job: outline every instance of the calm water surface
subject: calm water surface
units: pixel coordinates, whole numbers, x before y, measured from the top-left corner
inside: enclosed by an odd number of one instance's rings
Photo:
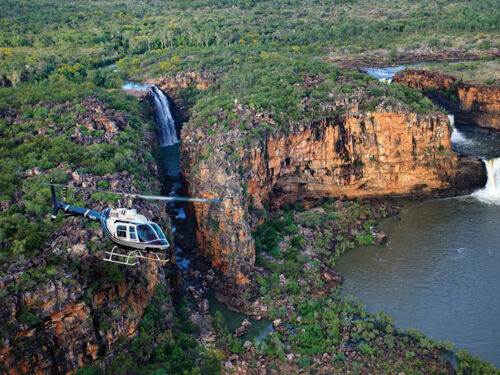
[[[382,310],[393,316],[399,328],[414,327],[439,340],[450,339],[456,346],[500,366],[500,205],[485,204],[471,197],[436,200],[416,201],[401,201],[401,220],[390,218],[381,223],[380,228],[390,237],[386,245],[360,247],[345,254],[337,264],[337,269],[345,277],[343,293],[357,296],[372,313]],[[452,139],[454,149],[484,158],[500,157],[500,139],[496,136],[475,133],[464,126]]]

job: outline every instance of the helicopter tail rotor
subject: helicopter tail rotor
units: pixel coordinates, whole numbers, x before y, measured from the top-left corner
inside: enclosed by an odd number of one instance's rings
[[[55,186],[51,186],[52,200],[53,205],[52,210],[51,217],[51,221],[55,221],[59,207],[59,202],[58,202],[54,187]]]

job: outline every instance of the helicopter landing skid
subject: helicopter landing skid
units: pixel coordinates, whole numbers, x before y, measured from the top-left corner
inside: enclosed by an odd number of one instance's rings
[[[143,250],[134,250],[130,251],[126,254],[116,252],[117,246],[114,246],[111,251],[105,251],[106,257],[102,260],[109,262],[130,266],[133,266],[139,263],[139,259],[143,259],[158,262],[164,264],[170,261],[170,259],[164,259],[157,253],[153,253]]]

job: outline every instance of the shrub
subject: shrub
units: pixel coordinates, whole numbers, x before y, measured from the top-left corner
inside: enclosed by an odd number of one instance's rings
[[[290,292],[295,295],[297,295],[300,293],[300,289],[301,289],[298,283],[294,281],[292,281],[288,283],[286,287],[288,292]]]
[[[315,211],[307,211],[300,216],[299,221],[300,224],[306,227],[311,228],[317,227],[321,225],[321,219],[317,212]]]
[[[308,356],[301,356],[301,357],[297,359],[297,362],[300,367],[305,369],[310,367],[312,363],[312,359]]]
[[[355,237],[355,241],[360,245],[368,245],[373,243],[373,236],[368,234],[360,234]]]
[[[102,180],[97,183],[97,186],[102,188],[105,189],[109,189],[110,185],[107,181]]]
[[[457,370],[457,375],[498,375],[499,371],[494,368],[491,364],[484,360],[479,359],[477,356],[472,357],[467,351],[460,349],[459,348],[456,355],[458,363]]]
[[[75,375],[104,375],[104,371],[96,364],[96,365],[89,366],[85,366],[79,369],[75,372]]]
[[[284,229],[285,234],[294,235],[298,233],[298,229],[297,225],[293,223],[294,224],[287,225]]]
[[[328,215],[328,219],[331,220],[337,220],[341,219],[341,217],[338,213],[334,212],[330,212]]]
[[[362,344],[359,345],[359,348],[362,353],[362,354],[367,355],[373,355],[374,353],[374,349],[367,344],[362,343]]]
[[[299,250],[299,251],[304,249],[306,247],[307,243],[306,239],[302,236],[301,235],[299,236],[295,236],[291,238],[289,242],[290,246],[294,247]]]

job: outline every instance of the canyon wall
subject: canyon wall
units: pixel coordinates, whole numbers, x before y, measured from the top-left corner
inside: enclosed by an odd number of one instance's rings
[[[198,223],[197,237],[201,250],[214,266],[239,283],[247,283],[255,258],[253,240],[250,233],[260,221],[263,205],[278,206],[303,199],[327,197],[364,197],[418,195],[427,195],[451,189],[465,191],[485,183],[485,172],[483,164],[478,159],[459,156],[451,150],[450,140],[451,130],[447,116],[438,112],[420,115],[406,111],[383,111],[365,112],[355,109],[338,116],[327,117],[316,123],[298,126],[289,134],[267,134],[242,147],[240,132],[236,129],[207,137],[203,128],[187,127],[183,129],[183,169],[191,195],[223,198],[223,204],[210,206],[197,205],[192,207]],[[234,111],[245,111],[242,107],[236,106]]]
[[[434,101],[446,108],[455,115],[455,120],[459,123],[463,123],[474,124],[478,126],[500,130],[500,87],[475,85],[462,82],[451,76],[437,72],[430,72],[422,70],[415,70],[411,69],[399,72],[394,76],[393,81],[414,88],[421,89],[423,93],[430,97]]]

